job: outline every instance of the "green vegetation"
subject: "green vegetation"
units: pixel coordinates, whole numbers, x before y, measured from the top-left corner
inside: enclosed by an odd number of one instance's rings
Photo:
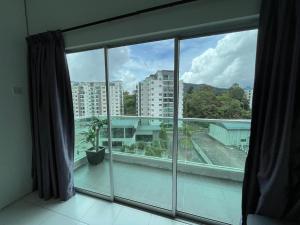
[[[127,145],[122,145],[121,150],[120,148],[121,152],[126,152]]]
[[[187,92],[184,97],[184,117],[193,118],[220,118],[225,119],[244,118],[246,119],[251,118],[251,113],[249,109],[249,104],[244,92],[244,90],[237,84],[235,84],[227,90],[217,94],[213,87],[208,86],[198,89],[190,88]]]
[[[182,133],[182,136],[179,141],[180,148],[186,153],[192,149],[193,148],[192,139],[192,126],[191,128],[188,124],[184,123],[182,128],[180,129],[180,133]]]
[[[143,142],[138,142],[137,144],[137,148],[140,150],[144,150],[146,146],[147,145]]]
[[[128,148],[127,152],[130,153],[135,153],[136,151],[136,145],[135,144],[131,144]]]
[[[132,154],[136,153],[136,144],[133,144],[129,145],[123,145],[121,148],[121,152],[132,153]]]
[[[145,155],[148,156],[162,157],[163,153],[167,150],[163,148],[162,148],[159,142],[160,141],[152,141],[154,142],[150,145],[146,146],[145,151]]]
[[[160,137],[160,144],[162,148],[166,149],[168,148],[167,144],[168,142],[168,138],[166,128],[167,130],[167,124],[163,123],[161,123],[160,126],[159,139]]]
[[[216,118],[229,119],[242,118],[247,119],[251,118],[251,112],[249,108],[249,103],[247,99],[244,91],[238,84],[234,84],[228,89],[223,89],[210,86],[206,85],[201,85],[201,88],[197,88],[191,85],[193,84],[188,84],[183,100],[184,104],[184,117],[191,118]],[[123,96],[124,104],[124,115],[136,115],[136,94],[131,94],[127,91],[125,91]]]
[[[136,96],[135,94],[131,94],[127,91],[125,91],[123,95],[124,103],[124,115],[132,115],[132,116],[136,115]]]
[[[159,141],[157,141],[159,140],[155,141],[151,144],[147,144],[143,142],[139,142],[135,144],[127,145],[123,145],[121,148],[121,152],[129,153],[134,154],[139,150],[139,151],[143,151],[146,156],[162,157],[163,153],[167,150],[163,148],[162,148]]]

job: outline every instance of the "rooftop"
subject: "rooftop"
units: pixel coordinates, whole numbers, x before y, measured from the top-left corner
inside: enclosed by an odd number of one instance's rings
[[[221,126],[228,130],[250,130],[251,125],[250,121],[249,123],[244,122],[240,123],[236,122],[223,122],[221,123],[216,123],[216,125],[220,125]]]
[[[138,120],[133,118],[134,119],[114,119],[111,121],[112,127],[113,128],[137,128],[138,124]]]

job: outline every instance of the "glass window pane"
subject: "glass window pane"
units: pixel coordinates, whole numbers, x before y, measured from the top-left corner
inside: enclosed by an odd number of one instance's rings
[[[112,138],[124,138],[124,128],[112,128]]]
[[[90,191],[106,195],[110,195],[109,160],[108,146],[103,143],[103,139],[107,136],[107,115],[105,78],[104,65],[104,52],[102,48],[97,50],[87,51],[76,53],[67,54],[68,63],[72,87],[72,91],[75,125],[75,173],[74,181],[76,187]]]
[[[250,31],[237,32],[183,40],[180,44],[180,83],[183,87],[179,89],[179,118],[179,132],[178,137],[179,141],[178,164],[178,210],[187,213],[232,224],[239,224],[241,213],[241,193],[243,177],[243,171],[249,146],[250,129],[256,48],[257,30],[248,30]],[[217,119],[212,121],[207,119]],[[241,121],[233,121],[237,119]]]
[[[124,198],[154,206],[167,209],[171,209],[172,201],[172,166],[173,112],[173,91],[174,73],[173,69],[174,47],[174,40],[158,41],[109,49],[109,60],[110,90],[113,138],[112,143],[117,142],[113,147],[115,195]]]

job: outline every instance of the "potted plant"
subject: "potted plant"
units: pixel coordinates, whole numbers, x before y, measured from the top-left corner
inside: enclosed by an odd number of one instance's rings
[[[88,162],[93,165],[96,165],[102,162],[104,158],[105,154],[105,149],[103,146],[99,146],[99,138],[100,130],[106,123],[107,125],[107,120],[101,120],[97,118],[93,118],[89,126],[89,127],[88,131],[84,133],[86,142],[91,144],[93,146],[87,150],[86,149],[86,154]]]

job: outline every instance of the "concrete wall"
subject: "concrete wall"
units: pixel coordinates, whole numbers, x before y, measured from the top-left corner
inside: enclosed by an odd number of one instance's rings
[[[31,191],[31,141],[29,109],[28,105],[27,84],[26,53],[26,44],[25,40],[26,30],[23,0],[0,0],[0,25],[1,29],[0,42],[0,99],[1,106],[0,115],[0,209],[10,203],[16,200],[25,194]],[[13,92],[14,87],[19,94]]]
[[[108,43],[118,44],[119,43],[139,41],[141,39],[151,39],[163,36],[167,37],[177,34],[184,35],[188,35],[200,32],[209,32],[210,26],[214,24],[213,29],[222,29],[224,22],[229,23],[225,26],[228,28],[228,24],[233,27],[246,26],[255,24],[257,20],[251,21],[246,19],[244,24],[241,23],[241,18],[246,18],[258,15],[260,4],[260,0],[198,0],[200,1],[183,6],[176,7],[121,20],[66,33],[66,43],[69,48],[81,46],[82,47],[91,47]],[[170,0],[112,0],[107,1],[91,0],[87,1],[81,0],[27,0],[27,6],[29,17],[29,29],[31,34],[39,33],[49,30],[61,29],[102,19],[169,2],[173,2]]]

